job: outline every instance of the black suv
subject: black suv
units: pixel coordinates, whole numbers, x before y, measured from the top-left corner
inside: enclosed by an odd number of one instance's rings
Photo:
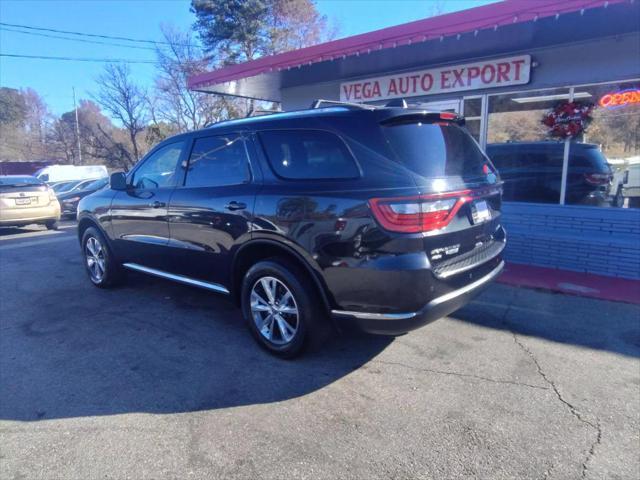
[[[564,150],[564,142],[542,141],[544,142],[520,142],[488,144],[486,150],[493,163],[499,170],[504,181],[504,200],[544,203],[558,203],[560,199]],[[611,205],[610,194],[610,185],[613,175],[609,164],[597,145],[585,143],[572,142],[570,146],[565,200],[567,204],[601,206]]]
[[[325,337],[331,327],[354,321],[367,332],[401,334],[439,318],[463,306],[502,271],[505,233],[500,224],[501,184],[495,168],[462,126],[464,120],[452,114],[397,107],[370,107],[342,105],[228,121],[167,139],[150,151],[128,174],[113,173],[110,187],[80,200],[78,232],[90,280],[99,288],[113,285],[126,268],[229,295],[240,305],[251,332],[262,346],[283,357],[291,357]]]

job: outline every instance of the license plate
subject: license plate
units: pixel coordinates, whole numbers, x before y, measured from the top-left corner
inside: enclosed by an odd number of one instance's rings
[[[483,199],[482,201],[477,201],[472,204],[472,215],[474,224],[478,224],[487,221],[491,219],[491,213],[487,204]]]
[[[15,201],[16,205],[27,205],[31,203],[31,198],[29,197],[27,198],[16,198]]]

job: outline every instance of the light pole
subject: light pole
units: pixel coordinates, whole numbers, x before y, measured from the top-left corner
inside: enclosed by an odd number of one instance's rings
[[[75,88],[76,87],[72,87],[73,97],[75,116],[77,144],[78,152],[79,164],[82,164],[82,161],[81,144],[79,126],[78,111],[76,103]]]

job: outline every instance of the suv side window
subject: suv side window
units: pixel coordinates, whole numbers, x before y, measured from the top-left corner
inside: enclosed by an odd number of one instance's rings
[[[345,179],[356,178],[360,176],[360,171],[351,153],[343,141],[336,135],[330,132],[318,130],[272,130],[259,132],[259,136],[270,164],[275,173],[280,177],[287,179]]]
[[[163,146],[157,150],[144,160],[142,164],[133,173],[131,184],[135,189],[154,189],[176,185],[176,178],[175,174],[177,165],[180,159],[185,144],[184,140]]]
[[[194,143],[188,163],[185,187],[207,187],[233,185],[241,184],[250,181],[250,172],[247,154],[243,138],[236,135],[229,136],[216,136],[197,138]]]

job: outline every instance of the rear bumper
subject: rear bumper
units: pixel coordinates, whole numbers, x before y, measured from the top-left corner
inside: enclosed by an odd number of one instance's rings
[[[77,212],[78,201],[75,202],[61,202],[62,210],[62,215],[71,216],[75,216]]]
[[[332,310],[332,315],[338,320],[349,320],[355,322],[358,327],[369,333],[393,335],[402,334],[425,325],[445,316],[462,307],[470,301],[500,275],[504,267],[504,261],[500,261],[499,265],[482,277],[460,288],[432,300],[422,307],[419,311],[402,313],[378,313]]]
[[[44,223],[53,220],[59,220],[61,215],[60,204],[56,201],[46,206],[31,208],[23,208],[17,209],[4,208],[0,210],[0,226],[18,226],[39,223]]]

